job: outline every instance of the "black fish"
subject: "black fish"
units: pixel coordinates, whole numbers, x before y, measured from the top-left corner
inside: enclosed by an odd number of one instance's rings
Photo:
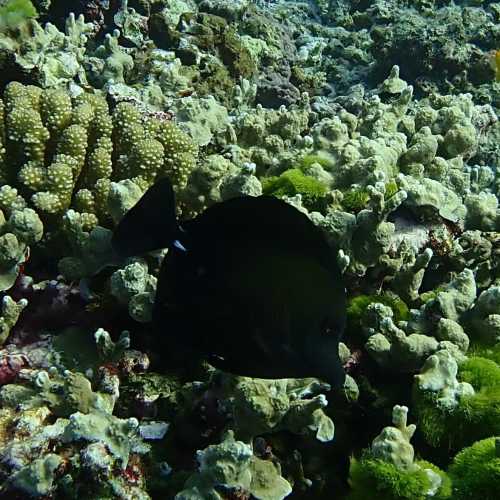
[[[162,264],[153,313],[153,321],[168,349],[178,361],[204,358],[219,369],[239,375],[261,378],[294,378],[317,377],[337,388],[343,384],[345,375],[338,356],[338,341],[345,327],[346,304],[345,290],[334,255],[323,234],[304,214],[281,200],[268,196],[234,198],[214,205],[195,218],[179,225],[176,219],[174,194],[170,181],[165,178],[153,185],[124,217],[114,231],[112,243],[116,252],[125,257],[167,247],[169,251]]]

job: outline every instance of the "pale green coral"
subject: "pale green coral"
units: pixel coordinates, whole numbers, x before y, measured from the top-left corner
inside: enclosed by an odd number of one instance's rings
[[[42,458],[37,458],[30,464],[24,467],[10,478],[10,482],[15,489],[22,491],[33,497],[42,497],[51,493],[52,491],[56,473],[63,460],[59,455],[50,453]]]
[[[463,382],[459,382],[457,378],[458,368],[457,362],[449,352],[445,350],[440,350],[428,358],[425,362],[419,375],[415,375],[414,398],[427,398],[429,394],[432,394],[432,398],[436,405],[440,408],[447,411],[452,410],[458,406],[461,398],[468,395],[473,395],[475,392],[473,388],[469,383]]]
[[[181,128],[186,131],[198,146],[205,146],[210,143],[214,135],[225,130],[228,122],[228,111],[216,101],[212,95],[206,98],[196,98],[188,97],[178,101],[176,109],[176,118]]]
[[[463,224],[466,213],[466,209],[460,199],[455,193],[438,182],[427,178],[419,179],[408,176],[399,176],[400,187],[408,194],[404,204],[413,210],[417,213],[422,212],[431,215],[438,215],[453,222]]]
[[[475,302],[477,289],[474,274],[470,269],[466,269],[460,273],[450,282],[441,286],[437,292],[418,310],[414,311],[408,323],[408,331],[419,333],[430,333],[434,328],[440,318],[445,318],[458,323],[465,318],[464,314],[468,312]],[[464,339],[459,342],[463,345]]]
[[[323,384],[313,379],[296,380],[292,379],[274,380],[254,379],[243,377],[226,376],[223,383],[224,390],[227,395],[226,405],[231,411],[234,421],[234,429],[238,435],[247,438],[259,434],[272,432],[285,429],[298,434],[312,434],[320,441],[324,442],[331,441],[334,436],[334,425],[332,421],[323,411],[328,403],[325,397],[321,392],[327,389]]]
[[[134,67],[134,61],[132,57],[124,48],[119,45],[118,41],[120,34],[120,30],[114,30],[112,34],[106,34],[103,45],[99,46],[95,52],[95,57],[90,58],[89,61],[92,66],[92,72],[94,75],[94,82],[98,88],[109,83],[123,83],[127,75]]]
[[[186,483],[184,489],[175,496],[175,500],[221,500],[225,497],[224,492],[233,490],[263,500],[281,500],[290,494],[292,490],[291,486],[280,474],[281,472],[279,466],[270,461],[265,461],[254,456],[251,446],[241,441],[236,441],[232,433],[228,432],[220,444],[211,445],[204,450],[198,451],[198,459],[199,467],[198,472],[192,475]]]
[[[23,71],[35,73],[38,81],[45,87],[50,87],[67,84],[75,79],[83,84],[87,83],[83,65],[87,35],[93,31],[93,23],[85,23],[83,16],[75,18],[74,14],[70,14],[65,23],[65,33],[60,32],[53,24],[48,23],[43,27],[35,20],[31,21],[32,36],[28,37],[24,36],[2,37],[0,44],[14,54],[16,64],[20,66]]]
[[[145,261],[137,259],[124,267],[114,272],[110,279],[110,284],[111,294],[121,303],[128,306],[129,313],[136,321],[143,322],[147,322],[151,321],[156,289],[156,278],[148,273],[148,267]]]
[[[0,460],[0,475],[10,478],[0,488],[1,494],[27,494],[37,497],[49,495],[89,498],[132,498],[149,499],[142,476],[131,484],[122,473],[128,465],[131,471],[138,467],[139,457],[150,452],[150,447],[141,439],[139,422],[135,418],[121,419],[111,415],[118,397],[119,377],[108,368],[101,367],[91,383],[82,373],[61,369],[61,355],[52,351],[50,343],[33,348],[22,349],[25,363],[30,365],[22,377],[13,384],[4,384],[0,390]],[[116,363],[124,358],[123,345],[118,347],[111,342],[109,337],[103,352],[102,363]],[[54,456],[60,461],[63,456],[72,463],[70,469],[54,471],[50,465],[55,463]],[[86,483],[84,492],[79,478],[81,474],[91,474],[96,478],[92,485]],[[59,365],[40,370],[40,365],[55,362]],[[75,356],[83,356],[76,347]],[[88,369],[88,374],[92,377],[93,370]],[[129,461],[132,456],[133,464],[129,466]]]
[[[116,418],[112,415],[103,412],[95,411],[95,412],[84,414],[80,412],[74,413],[69,417],[69,422],[64,431],[62,438],[63,442],[68,442],[82,440],[92,443],[99,442],[103,442],[114,457],[118,459],[123,469],[127,466],[128,459],[135,440],[138,440],[138,421],[134,418],[130,418],[126,420]]]
[[[21,299],[16,302],[13,298],[6,294],[2,299],[0,311],[0,345],[1,347],[9,335],[11,330],[17,322],[24,308],[27,306],[28,302],[26,299]]]
[[[111,183],[107,203],[107,207],[111,217],[115,223],[118,223],[128,210],[134,206],[143,194],[143,190],[135,183],[128,179]]]
[[[407,196],[406,191],[400,191],[390,198],[386,199],[383,191],[371,186],[367,189],[370,195],[370,201],[367,209],[361,211],[357,216],[350,244],[351,251],[353,258],[350,265],[352,270],[358,274],[363,274],[367,268],[377,264],[382,256],[387,253],[393,242],[393,237],[395,230],[394,224],[386,220],[390,213],[396,210],[405,200]]]
[[[108,332],[102,328],[99,328],[94,334],[97,349],[100,360],[107,363],[114,362],[118,362],[125,352],[130,346],[130,339],[129,332],[122,332],[117,342],[113,342]]]
[[[210,155],[205,158],[205,161],[198,166],[191,172],[186,189],[182,197],[182,201],[195,213],[200,211],[215,203],[222,201],[221,190],[222,186],[226,179],[230,178],[238,173],[238,167],[228,159],[220,155]]]
[[[62,225],[63,232],[65,233],[71,245],[73,256],[63,257],[58,263],[59,272],[69,279],[77,280],[87,276],[91,276],[95,274],[104,267],[117,263],[117,259],[114,255],[111,246],[112,231],[97,225],[97,219],[94,214],[82,213],[78,213],[73,210],[68,210],[63,218]]]
[[[414,461],[414,449],[410,442],[416,428],[415,424],[407,425],[408,407],[395,405],[392,413],[394,426],[385,427],[379,435],[374,439],[370,448],[366,450],[360,459],[351,459],[350,474],[349,481],[352,489],[348,498],[354,500],[371,497],[376,499],[393,500],[413,499],[424,500],[430,498],[444,498],[449,496],[449,481],[441,470],[435,466],[423,461]]]
[[[395,325],[392,318],[393,314],[392,310],[388,307],[378,303],[369,305],[362,319],[363,327],[368,336],[365,347],[369,353],[379,365],[389,367],[394,370],[407,371],[412,371],[418,368],[428,356],[438,349],[439,343],[436,339],[430,336],[415,333],[407,335],[405,331]]]
[[[43,232],[43,225],[35,211],[31,209],[25,208],[21,210],[12,210],[9,218],[6,222],[2,211],[0,209],[0,291],[9,289],[14,283],[16,279],[21,265],[26,261],[29,256],[29,246],[35,244],[42,238]]]

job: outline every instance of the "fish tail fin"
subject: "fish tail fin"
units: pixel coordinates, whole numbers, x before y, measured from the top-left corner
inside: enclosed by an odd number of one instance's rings
[[[143,195],[139,200],[124,216],[114,230],[112,238],[112,247],[117,254],[123,257],[130,257],[170,246],[179,233],[179,227],[176,217],[174,190],[169,179],[165,177],[153,184]]]

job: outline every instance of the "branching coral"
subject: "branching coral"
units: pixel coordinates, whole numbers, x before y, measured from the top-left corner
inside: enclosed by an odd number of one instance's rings
[[[315,435],[317,439],[323,442],[331,441],[334,436],[334,425],[331,419],[324,413],[323,409],[328,403],[321,391],[326,389],[322,384],[313,380],[266,380],[227,376],[224,382],[224,390],[226,396],[224,405],[234,420],[234,430],[245,439],[255,435],[286,429],[296,433],[305,433]]]
[[[414,391],[414,400],[421,429],[427,441],[433,446],[438,446],[446,440],[454,450],[471,444],[476,440],[499,434],[499,388],[500,372],[497,364],[493,361],[473,356],[458,366],[447,351],[440,351],[426,361],[421,374],[416,376]]]
[[[394,427],[386,427],[373,441],[371,448],[365,451],[360,460],[351,459],[350,474],[350,482],[352,489],[349,498],[353,500],[369,497],[382,500],[405,499],[447,498],[451,492],[450,482],[445,473],[435,466],[423,461],[414,461],[414,451],[410,441],[415,431],[415,425],[406,425],[408,408],[403,406],[395,406],[393,410],[393,421]]]
[[[23,310],[29,302],[25,299],[21,299],[17,302],[7,295],[5,295],[2,300],[0,320],[0,346],[3,344],[9,335],[11,330],[17,322]]]
[[[45,342],[25,352],[30,364],[15,382],[3,385],[0,390],[1,463],[0,474],[2,481],[1,494],[40,496],[49,494],[85,498],[110,495],[116,498],[150,498],[146,492],[140,465],[142,457],[151,450],[141,437],[144,433],[147,439],[159,439],[156,435],[143,428],[135,418],[120,419],[112,414],[119,392],[119,380],[116,367],[127,358],[128,341],[114,344],[103,329],[96,332],[97,351],[102,353],[101,365],[97,371],[87,370],[90,380],[80,372],[63,369],[62,358],[49,343]],[[96,482],[82,490],[82,478],[92,474]],[[75,349],[74,356],[83,357],[83,353]],[[55,363],[47,369],[39,369],[46,364]]]
[[[291,494],[291,486],[280,474],[280,469],[270,461],[265,461],[254,456],[250,446],[241,441],[236,441],[233,434],[229,432],[220,444],[211,446],[198,452],[199,471],[188,479],[183,490],[175,496],[175,500],[200,500],[210,498],[221,500],[228,494],[251,496],[265,500],[280,500]]]
[[[27,247],[40,240],[43,234],[37,212],[51,229],[62,227],[74,255],[66,257],[61,264],[61,270],[66,276],[77,278],[96,272],[110,261],[109,251],[109,230],[96,227],[98,223],[109,226],[111,218],[107,203],[112,180],[132,182],[137,186],[137,196],[158,178],[169,175],[178,191],[182,190],[196,165],[197,149],[187,135],[171,122],[142,115],[133,105],[125,103],[118,105],[111,116],[105,99],[97,94],[82,94],[72,100],[64,90],[44,89],[13,82],[6,87],[1,108],[3,112],[0,131],[0,177],[3,183],[0,193],[0,207],[10,218],[2,227],[3,257],[0,267],[5,280],[4,290],[12,285]],[[26,208],[28,198],[30,204],[36,211]]]

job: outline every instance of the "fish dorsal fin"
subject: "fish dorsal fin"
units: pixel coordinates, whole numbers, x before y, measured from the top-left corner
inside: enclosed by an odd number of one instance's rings
[[[160,249],[170,246],[178,236],[179,228],[175,213],[175,197],[172,185],[168,178],[163,178],[151,186],[138,201],[125,215],[114,230],[112,240],[113,249],[121,256],[128,257],[139,255],[149,251]]]

